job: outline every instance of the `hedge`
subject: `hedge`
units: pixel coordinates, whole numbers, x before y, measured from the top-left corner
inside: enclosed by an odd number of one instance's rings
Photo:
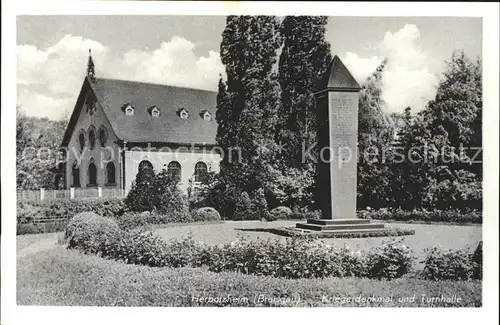
[[[357,217],[364,219],[385,220],[407,222],[430,222],[465,223],[473,223],[482,224],[482,211],[476,210],[465,211],[455,210],[434,210],[430,211],[424,210],[417,210],[407,211],[399,209],[380,209],[376,210],[361,210],[357,212]]]
[[[95,253],[107,258],[124,261],[128,263],[158,267],[196,267],[205,266],[213,272],[232,271],[248,274],[264,275],[288,278],[322,278],[332,276],[342,277],[349,276],[394,279],[409,273],[412,269],[413,254],[410,249],[399,242],[386,243],[382,247],[365,252],[356,252],[346,248],[339,248],[309,239],[293,238],[283,241],[278,239],[263,241],[251,241],[242,237],[232,243],[212,246],[194,242],[190,236],[180,241],[172,240],[167,243],[152,232],[128,231],[112,229],[114,236],[87,236],[79,236],[84,240],[74,240],[69,234],[70,248],[75,248],[85,252]],[[101,242],[95,242],[95,238],[101,238]]]
[[[25,224],[17,224],[16,234],[19,235],[33,234],[48,233],[64,231],[67,226],[68,221],[58,221],[56,222],[51,222],[35,224],[31,223]]]
[[[41,218],[45,217],[56,218],[69,218],[81,212],[93,212],[104,217],[111,217],[123,214],[125,209],[125,205],[122,199],[116,198],[93,198],[91,199],[78,199],[74,200],[64,199],[57,199],[44,201],[38,204],[23,202],[18,202],[17,215],[17,219],[18,223],[29,223],[35,218]]]
[[[411,235],[415,235],[415,230],[409,229],[393,228],[389,228],[366,232],[354,233],[349,233],[317,232],[307,232],[299,230],[296,228],[283,227],[281,228],[263,228],[262,231],[267,231],[279,235],[290,237],[315,238],[357,238],[380,237],[394,237]]]
[[[207,207],[205,208],[201,208],[190,213],[188,212],[172,212],[167,214],[163,214],[152,212],[127,212],[122,215],[114,217],[115,219],[121,229],[126,230],[141,228],[147,228],[152,225],[170,224],[177,223],[185,223],[205,221],[215,221],[220,220],[220,216],[214,208]]]
[[[426,250],[426,257],[423,262],[425,265],[422,275],[424,279],[433,280],[463,280],[482,279],[482,242],[480,242],[477,248],[473,252],[468,249],[462,250],[444,250],[438,247],[431,248]]]

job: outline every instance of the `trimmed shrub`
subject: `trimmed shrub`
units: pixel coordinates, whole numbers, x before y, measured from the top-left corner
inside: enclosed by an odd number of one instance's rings
[[[255,215],[252,209],[252,204],[249,196],[247,192],[242,192],[238,201],[237,201],[233,216],[233,220],[253,220],[255,219]]]
[[[111,241],[120,234],[120,230],[116,222],[112,219],[102,217],[92,212],[82,212],[73,217],[67,226],[64,239],[68,241],[68,248],[77,248],[87,253],[98,253],[102,252],[102,245],[104,245],[106,241]]]
[[[367,255],[367,275],[369,278],[388,279],[392,279],[401,277],[411,271],[415,257],[411,249],[404,245],[403,245],[401,240],[388,242],[380,246],[374,248],[369,251]]]
[[[473,254],[466,250],[449,250],[445,251],[438,247],[436,247],[429,249],[425,249],[426,257],[424,262],[425,266],[422,275],[425,279],[434,280],[469,280],[474,278],[474,267]]]
[[[267,221],[282,220],[286,220],[291,218],[293,214],[292,210],[290,208],[283,206],[279,206],[274,208],[270,211]]]
[[[211,207],[204,207],[192,212],[193,220],[196,221],[212,221],[221,220],[220,214],[219,214],[217,210]]]
[[[435,210],[431,211],[423,210],[419,210],[407,211],[399,209],[392,210],[388,209],[379,209],[377,210],[362,210],[357,212],[358,217],[363,219],[386,220],[390,220],[408,222],[416,221],[417,222],[439,222],[462,223],[482,223],[482,212],[478,210],[463,211],[457,210]]]

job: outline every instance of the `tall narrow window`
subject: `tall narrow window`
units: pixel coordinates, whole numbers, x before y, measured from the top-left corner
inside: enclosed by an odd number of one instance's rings
[[[85,133],[83,130],[81,130],[78,138],[80,149],[80,151],[83,151],[85,147],[86,144]]]
[[[97,169],[95,163],[92,161],[91,161],[88,167],[88,186],[97,186]]]
[[[139,171],[140,171],[146,168],[149,169],[153,169],[153,166],[151,162],[147,160],[144,160],[139,163]]]
[[[107,185],[115,185],[116,183],[115,175],[116,175],[115,169],[115,165],[113,162],[109,162],[106,166],[106,181]]]
[[[199,161],[201,162],[197,162],[195,166],[194,181],[197,182],[201,182],[205,181],[208,174],[208,170],[207,165],[203,162]]]
[[[75,187],[80,187],[80,169],[77,162],[75,161],[72,166],[72,186]]]
[[[181,178],[181,167],[180,163],[176,161],[173,161],[169,163],[167,167],[167,173],[169,176],[170,177],[177,182],[180,182]]]

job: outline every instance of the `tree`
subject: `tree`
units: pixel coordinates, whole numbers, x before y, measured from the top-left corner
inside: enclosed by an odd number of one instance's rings
[[[233,206],[242,191],[251,192],[260,187],[269,180],[269,166],[275,159],[277,148],[274,140],[277,113],[280,103],[280,92],[278,80],[272,68],[276,60],[276,51],[280,44],[278,32],[279,24],[276,18],[272,16],[227,16],[226,25],[222,35],[221,50],[221,59],[226,68],[227,82],[220,81],[217,99],[217,107],[216,118],[219,124],[217,139],[217,144],[223,149],[224,155],[221,163],[220,178],[226,193],[227,200],[225,208]],[[230,156],[229,151],[236,151],[236,156]],[[224,210],[222,214],[227,215]]]
[[[125,203],[128,208],[132,211],[152,211],[154,208],[154,197],[155,193],[159,193],[155,189],[155,181],[156,175],[154,170],[150,168],[141,168],[138,172],[130,190],[125,199]]]
[[[58,170],[56,165],[57,161],[57,155],[68,120],[63,120],[55,121],[45,118],[27,117],[19,105],[16,109],[16,169],[17,189],[24,190],[37,190],[41,188],[51,189],[58,188],[57,180]]]
[[[256,219],[265,220],[269,219],[269,214],[267,202],[264,192],[263,188],[259,188],[256,192],[254,196],[254,212],[256,215]]]
[[[383,74],[388,62],[385,58],[378,67],[375,72],[370,75],[362,86],[359,97],[358,112],[358,134],[361,135],[361,139],[363,139],[362,135],[370,135],[384,141],[388,141],[392,140],[392,135],[393,127],[392,122],[389,116],[385,111],[385,103],[382,97],[383,83]]]
[[[388,151],[393,137],[393,122],[389,116],[385,111],[385,104],[382,97],[383,83],[383,74],[384,70],[387,65],[387,60],[383,60],[374,73],[370,75],[362,86],[359,97],[358,112],[358,150],[359,154],[357,183],[358,205],[361,208],[365,206],[376,207],[384,206],[388,204],[390,200],[388,191],[390,190],[389,184],[391,172],[389,166],[384,160],[383,153]]]
[[[236,204],[233,217],[234,220],[252,220],[255,218],[255,214],[253,213],[251,200],[247,192],[243,191],[245,192],[242,192]]]
[[[406,160],[402,163],[393,165],[392,171],[396,177],[393,184],[395,202],[406,208],[420,207],[445,209],[454,208],[465,209],[482,207],[482,192],[481,179],[482,163],[476,164],[467,162],[476,151],[465,152],[465,157],[461,157],[461,147],[481,146],[481,116],[482,104],[481,71],[480,61],[473,62],[466,57],[463,52],[455,52],[447,63],[447,68],[440,82],[435,99],[430,101],[423,110],[411,119],[402,131],[399,143]],[[406,119],[410,120],[410,111],[406,110]]]
[[[482,146],[482,131],[481,127],[482,111],[482,83],[481,60],[475,62],[466,57],[463,51],[456,51],[447,63],[447,67],[439,84],[435,99],[430,101],[421,114],[430,129],[436,128],[441,125],[447,134],[451,145],[458,153],[461,147],[466,148]],[[476,172],[479,179],[482,179],[482,163],[473,163],[469,164],[466,160],[471,160],[476,151],[474,150],[467,150],[464,157],[464,161],[449,166],[455,169],[464,169]]]
[[[321,16],[286,16],[281,25],[281,34],[284,40],[284,45],[279,60],[279,79],[282,91],[282,109],[279,113],[279,124],[277,137],[278,141],[286,145],[282,155],[283,163],[288,167],[303,168],[304,162],[301,153],[303,144],[306,148],[315,143],[316,138],[315,93],[318,79],[325,73],[331,60],[330,45],[325,38],[326,25],[329,17]]]
[[[168,214],[177,212],[184,213],[189,213],[189,207],[186,199],[177,185],[177,182],[164,167],[154,178],[152,193],[152,202],[155,210],[162,214]]]
[[[162,214],[179,213],[187,214],[189,210],[188,202],[177,185],[177,181],[170,175],[166,169],[162,169],[158,174],[151,168],[141,168],[132,184],[132,187],[125,199],[125,204],[129,210],[138,212],[147,211],[154,211]]]

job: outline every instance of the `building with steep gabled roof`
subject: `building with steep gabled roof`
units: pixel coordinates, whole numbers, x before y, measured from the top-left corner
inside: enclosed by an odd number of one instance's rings
[[[97,78],[94,71],[94,62],[89,52],[87,72],[63,138],[62,147],[65,157],[60,167],[63,171],[65,188],[92,188],[97,187],[129,190],[139,168],[153,168],[158,172],[165,167],[180,183],[181,187],[186,187],[190,180],[196,182],[209,170],[218,171],[220,156],[215,147],[217,124],[215,120],[216,102],[217,93],[212,91],[123,80]]]

